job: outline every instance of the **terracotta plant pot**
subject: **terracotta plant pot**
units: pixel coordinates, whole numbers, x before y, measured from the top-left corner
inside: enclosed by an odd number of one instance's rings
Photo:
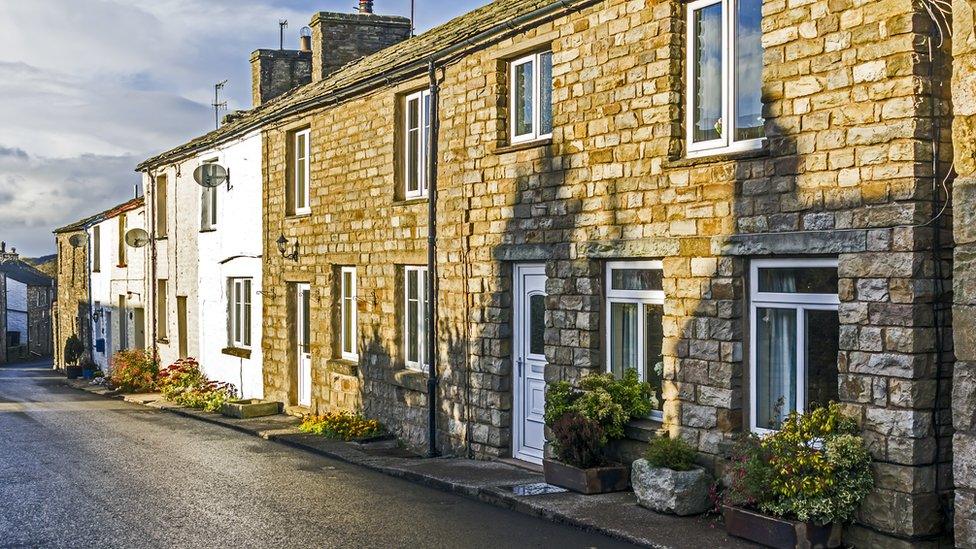
[[[730,506],[722,506],[723,514],[726,530],[731,535],[779,549],[823,549],[841,547],[841,525],[836,523],[828,525],[819,525],[772,517],[753,511]]]
[[[545,479],[547,483],[569,489],[584,494],[594,494],[621,491],[627,490],[630,486],[630,467],[626,465],[615,464],[585,469],[576,467],[554,460],[545,459],[543,462]]]

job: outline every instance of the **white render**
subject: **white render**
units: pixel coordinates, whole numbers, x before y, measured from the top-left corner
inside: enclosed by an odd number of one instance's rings
[[[197,359],[208,378],[233,384],[245,398],[263,398],[262,351],[261,347],[262,313],[261,287],[262,273],[262,144],[260,131],[255,131],[243,137],[195,154],[191,157],[144,174],[147,202],[153,220],[157,216],[154,182],[158,176],[165,174],[167,181],[167,236],[161,239],[152,231],[156,254],[155,273],[148,276],[152,294],[156,292],[158,278],[167,280],[167,337],[156,341],[161,363],[165,367],[180,358],[177,306],[177,296],[186,296],[187,356]],[[251,343],[247,349],[231,344],[229,287],[231,278],[251,278]],[[210,230],[203,224],[201,208],[205,190],[193,180],[193,172],[200,164],[214,161],[229,170],[229,183],[217,187],[216,225]],[[249,351],[249,358],[242,358],[242,351]],[[151,333],[160,334],[157,325]]]
[[[146,214],[144,205],[104,219],[86,228],[90,248],[88,270],[90,278],[90,300],[92,304],[93,353],[93,359],[102,370],[109,373],[111,365],[111,357],[121,349],[145,348],[149,340],[144,319],[141,327],[137,326],[139,315],[136,309],[141,309],[143,320],[147,315],[147,267],[149,260],[149,246],[135,248],[124,244],[126,259],[124,266],[119,259],[119,239],[125,236],[119,234],[119,217],[124,213],[126,221],[126,231],[136,228],[146,229]],[[98,227],[99,265],[95,265],[95,227]],[[122,335],[123,325],[126,331]]]
[[[28,327],[27,284],[13,279],[6,276],[6,310],[7,321],[6,332],[20,332],[20,344],[27,345],[29,336]],[[5,337],[5,334],[0,334],[0,337]],[[4,276],[1,272],[0,276]],[[1,339],[0,343],[4,343]]]

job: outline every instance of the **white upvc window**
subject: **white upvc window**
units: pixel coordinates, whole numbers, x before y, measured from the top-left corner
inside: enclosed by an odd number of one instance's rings
[[[753,432],[763,433],[778,429],[787,415],[794,411],[801,412],[838,400],[838,366],[839,327],[836,259],[765,259],[752,261],[750,268],[750,427]]]
[[[611,261],[606,264],[606,327],[607,371],[620,378],[627,369],[636,369],[640,379],[651,383],[659,405],[651,414],[652,419],[663,420],[663,400],[662,393],[663,371],[663,317],[664,313],[663,266],[662,261]]]
[[[229,285],[230,296],[229,321],[230,342],[232,347],[243,348],[251,348],[251,322],[252,278],[231,278]]]
[[[100,272],[101,262],[101,236],[100,225],[95,225],[92,230],[92,257],[93,255],[92,263],[93,265],[92,272]]]
[[[215,230],[217,227],[217,212],[218,188],[202,186],[201,190],[200,215],[200,231],[206,231]],[[204,164],[209,164],[216,163],[218,159],[212,159],[204,162]]]
[[[429,165],[429,148],[428,137],[430,133],[431,117],[430,90],[422,90],[404,97],[404,127],[405,131],[403,156],[404,160],[404,198],[419,198],[427,196],[427,169]]]
[[[762,0],[695,0],[687,4],[686,45],[687,84],[686,89],[686,136],[688,157],[757,149],[762,147],[764,140],[761,93],[763,57],[761,38]]]
[[[310,130],[306,129],[293,133],[293,144],[292,195],[292,213],[298,215],[310,213]]]
[[[341,355],[343,359],[352,360],[358,360],[357,341],[358,336],[357,319],[357,284],[355,267],[342,267],[340,273],[341,282],[340,309]]]
[[[528,55],[510,62],[510,111],[511,143],[521,143],[550,137],[552,133],[552,51],[548,51]]]
[[[404,301],[403,324],[405,366],[409,369],[427,372],[427,358],[426,354],[428,310],[427,288],[428,280],[428,268],[424,266],[405,266],[404,271]]]

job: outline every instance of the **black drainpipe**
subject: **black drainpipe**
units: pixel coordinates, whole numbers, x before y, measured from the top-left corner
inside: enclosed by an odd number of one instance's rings
[[[437,336],[436,331],[437,309],[436,232],[437,174],[437,144],[439,124],[438,115],[438,88],[435,59],[431,57],[428,66],[430,86],[430,129],[428,137],[427,187],[428,191],[428,243],[427,256],[428,268],[427,299],[428,303],[427,334],[427,360],[428,368],[427,391],[428,417],[428,457],[438,456],[436,426],[438,377],[437,372]]]

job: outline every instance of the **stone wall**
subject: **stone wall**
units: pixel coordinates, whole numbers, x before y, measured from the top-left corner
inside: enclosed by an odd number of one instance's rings
[[[670,0],[606,0],[534,26],[457,60],[441,70],[438,231],[439,435],[447,451],[483,458],[512,455],[511,269],[515,261],[546,263],[546,380],[570,379],[603,369],[604,264],[607,259],[663,259],[665,283],[665,418],[662,427],[696,445],[704,463],[720,468],[729,442],[748,421],[746,273],[750,258],[777,256],[837,257],[841,321],[839,394],[847,409],[859,419],[876,461],[877,486],[849,535],[859,544],[896,543],[878,534],[894,535],[907,545],[942,537],[948,484],[945,414],[951,347],[938,359],[936,307],[949,263],[933,254],[934,233],[949,220],[933,196],[931,86],[927,66],[928,22],[910,0],[765,1],[763,26],[766,150],[730,156],[683,158],[685,4]],[[422,375],[403,369],[399,314],[403,265],[425,264],[426,202],[398,199],[398,98],[427,86],[422,77],[283,122],[265,132],[266,392],[272,398],[293,398],[290,282],[310,282],[313,290],[314,410],[355,404],[337,391],[329,372],[353,366],[335,359],[337,267],[358,267],[360,359],[355,369],[363,408],[415,447],[425,444],[426,398]],[[554,74],[552,139],[511,147],[507,141],[507,60],[551,44]],[[312,128],[311,215],[291,218],[284,216],[289,131]],[[300,245],[298,262],[284,260],[273,247],[280,233]]]
[[[369,55],[410,37],[411,33],[411,21],[405,17],[357,13],[351,14],[327,12],[319,12],[313,16],[310,25],[312,32],[312,80],[317,81],[328,76],[343,66],[360,58]]]
[[[63,369],[66,364],[63,355],[66,341],[72,335],[78,335],[87,349],[90,349],[90,327],[88,310],[87,248],[75,248],[67,241],[75,234],[84,235],[84,229],[72,232],[56,233],[57,257],[57,306],[55,311],[56,319],[54,323],[57,329],[53,339],[55,368]]]
[[[51,299],[53,292],[52,288],[44,286],[28,286],[27,290],[28,314],[28,342],[29,352],[42,356],[48,356],[52,354],[52,336]]]
[[[252,102],[255,107],[277,97],[294,88],[311,82],[312,60],[312,55],[310,51],[260,49],[253,52],[250,57],[252,78]]]
[[[955,540],[958,547],[976,548],[976,290],[974,284],[976,277],[976,234],[972,206],[976,201],[976,95],[972,94],[976,87],[976,30],[975,6],[971,0],[956,0],[952,3],[954,24],[952,45],[953,49],[952,98],[954,114],[953,129],[954,165],[957,176],[953,190],[953,201],[960,206],[954,229],[955,244],[953,325],[957,361],[955,367],[952,398],[952,419],[956,431],[953,442],[955,494]]]
[[[6,277],[0,274],[0,337],[4,337],[4,341],[0,341],[0,364],[1,364],[7,361],[7,353],[6,349],[5,336],[7,328],[6,309],[7,309],[6,300]]]

